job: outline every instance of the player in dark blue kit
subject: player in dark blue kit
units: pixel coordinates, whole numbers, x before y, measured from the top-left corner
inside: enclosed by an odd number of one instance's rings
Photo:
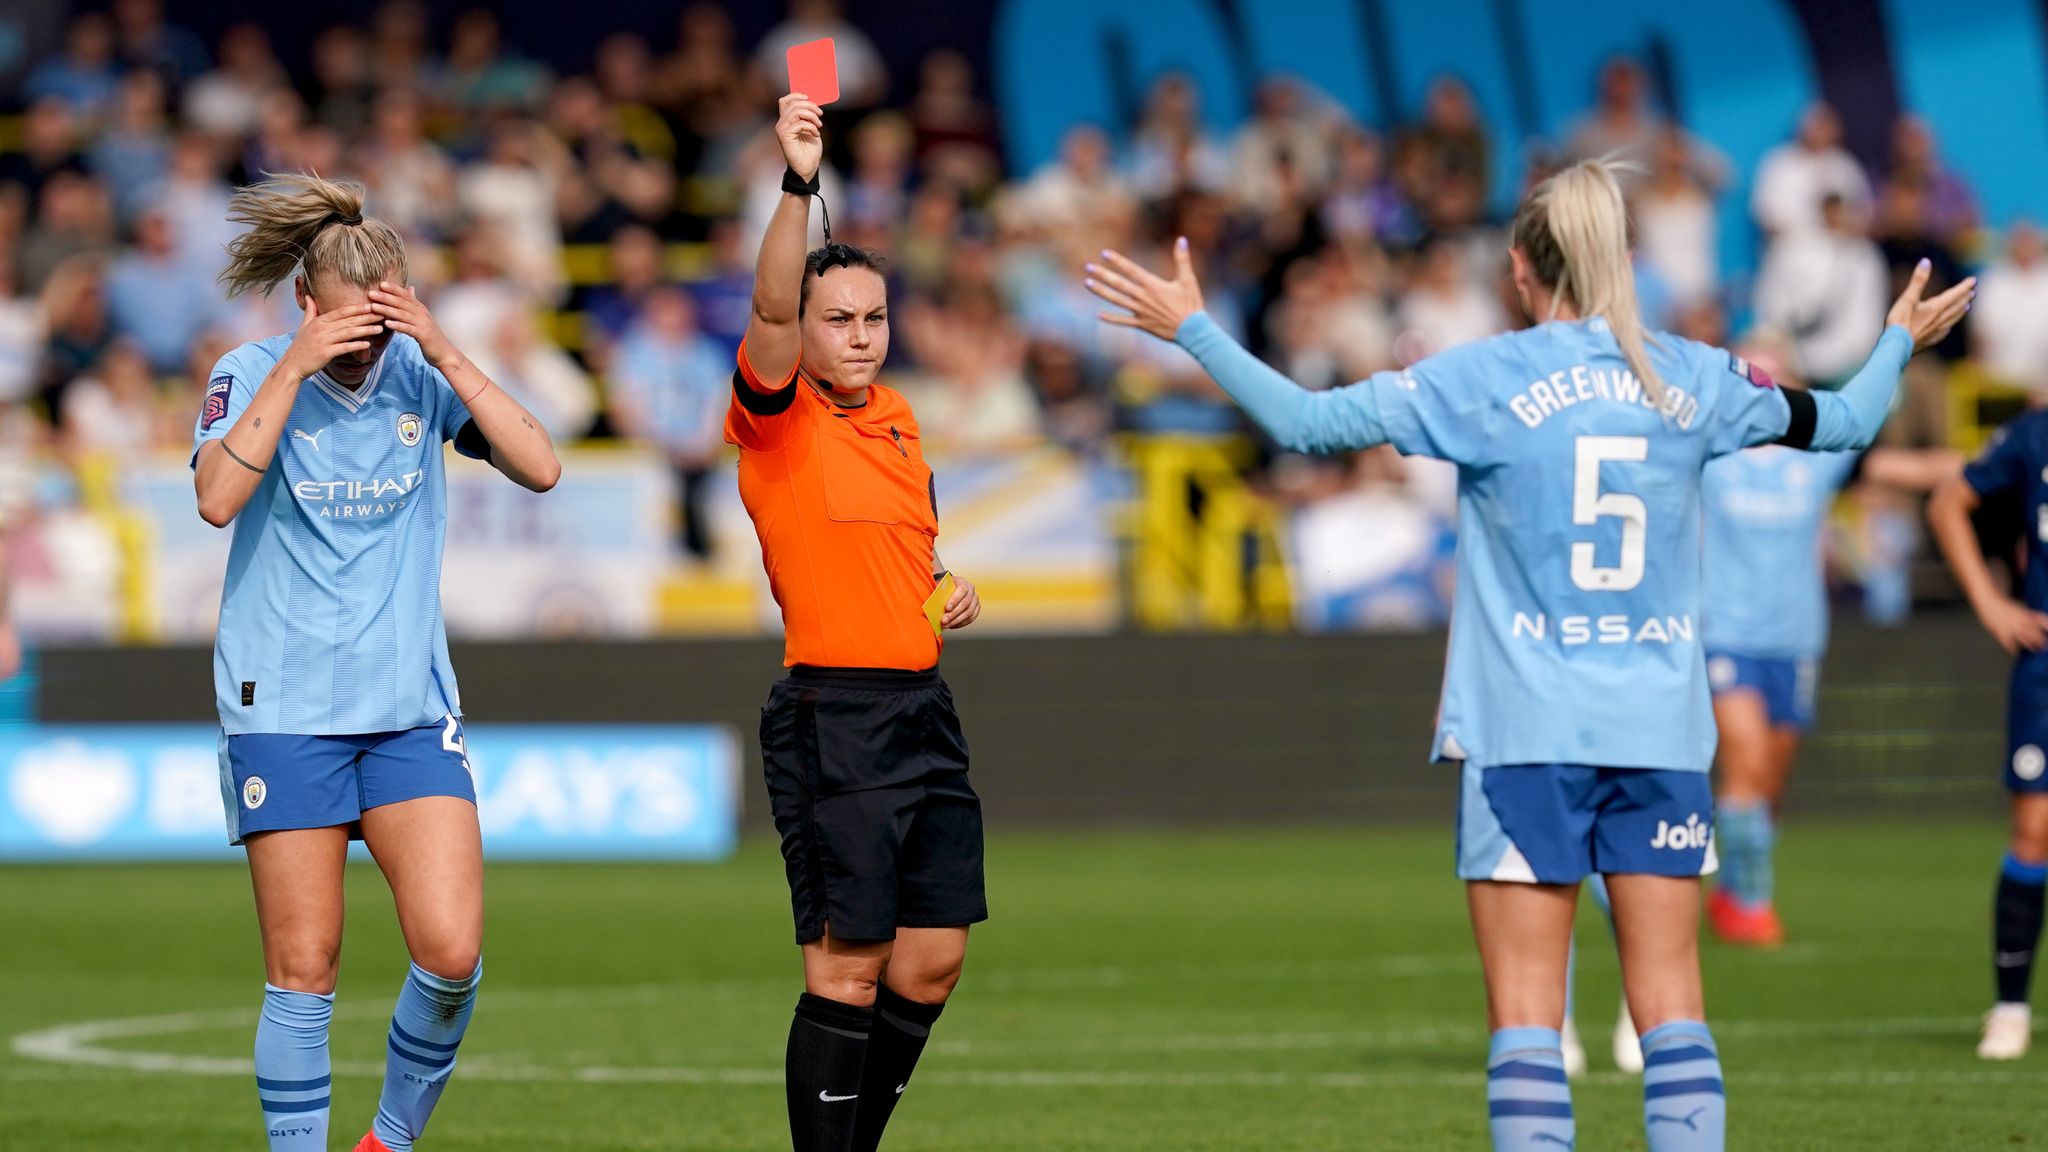
[[[1943,553],[1985,630],[2015,659],[2009,684],[2007,757],[2003,780],[2012,797],[2012,834],[1996,888],[1994,942],[1996,1001],[1985,1019],[1977,1054],[1984,1059],[2006,1060],[2024,1057],[2030,1046],[2029,986],[2044,913],[2044,885],[2048,885],[2048,708],[2048,560],[2048,411],[2035,409],[1999,430],[1982,456],[1937,491],[1928,508],[1929,522]],[[2000,588],[1988,568],[1972,514],[1991,496],[2017,500],[2024,542],[2022,597],[2016,600]]]
[[[195,429],[195,485],[200,516],[233,532],[214,658],[223,793],[230,839],[248,851],[267,980],[255,1045],[256,1088],[272,1152],[326,1152],[331,1078],[327,1041],[343,927],[343,871],[350,839],[364,839],[389,883],[412,963],[389,1028],[386,1079],[374,1122],[357,1152],[409,1152],[447,1083],[481,976],[482,857],[474,790],[440,610],[440,566],[446,521],[443,444],[485,461],[536,492],[553,486],[561,470],[545,431],[450,342],[409,286],[403,241],[387,223],[364,216],[361,185],[290,175],[237,192],[229,216],[250,229],[228,246],[231,262],[221,277],[231,296],[291,281],[305,319],[296,332],[239,346],[215,366]]]

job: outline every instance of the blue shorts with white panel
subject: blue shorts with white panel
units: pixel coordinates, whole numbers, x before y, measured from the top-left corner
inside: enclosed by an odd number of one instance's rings
[[[1717,869],[1712,845],[1713,797],[1708,773],[1678,770],[1613,768],[1562,764],[1502,765],[1482,769],[1468,762],[1463,766],[1458,834],[1458,874],[1461,879],[1573,885],[1593,874],[1644,874],[1695,878]]]
[[[454,796],[476,803],[475,787],[460,719],[452,714],[439,723],[400,731],[362,735],[222,734],[219,745],[222,790],[230,844],[257,832],[356,825],[364,810],[428,796]],[[360,838],[360,829],[352,826],[350,835]]]

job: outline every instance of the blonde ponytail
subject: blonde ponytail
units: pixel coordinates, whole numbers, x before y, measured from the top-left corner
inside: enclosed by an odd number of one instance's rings
[[[383,221],[361,215],[366,191],[360,183],[325,179],[312,174],[285,174],[236,191],[229,205],[229,219],[250,229],[227,244],[230,262],[218,277],[231,299],[255,289],[266,295],[296,269],[302,269],[309,285],[322,275],[332,275],[349,284],[367,288],[396,273],[402,283],[409,277],[404,245],[396,231]]]
[[[1627,212],[1617,173],[1626,167],[1606,160],[1591,160],[1569,166],[1540,183],[1524,200],[1513,221],[1513,243],[1529,260],[1537,279],[1552,290],[1552,319],[1561,302],[1569,297],[1582,318],[1597,315],[1605,319],[1628,365],[1660,409],[1668,391],[1649,361],[1646,344],[1649,338],[1641,318],[1629,250]]]

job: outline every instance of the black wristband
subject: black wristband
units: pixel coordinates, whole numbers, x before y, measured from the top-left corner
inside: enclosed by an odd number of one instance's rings
[[[816,196],[820,189],[820,178],[817,172],[807,181],[799,177],[792,168],[786,168],[782,183],[782,190],[789,194],[808,197]]]

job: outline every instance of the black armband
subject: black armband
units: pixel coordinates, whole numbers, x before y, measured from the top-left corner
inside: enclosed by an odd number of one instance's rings
[[[788,411],[795,399],[797,386],[795,382],[773,392],[761,392],[749,385],[740,370],[734,369],[733,384],[735,399],[744,410],[757,416],[776,416]]]
[[[1774,442],[1799,450],[1806,450],[1811,447],[1817,424],[1817,404],[1815,398],[1803,389],[1780,389],[1789,407],[1790,415],[1787,431]]]
[[[465,422],[454,438],[454,445],[458,454],[488,463],[492,462],[492,449],[490,443],[472,418]]]
[[[792,168],[786,168],[781,187],[784,192],[803,197],[812,197],[818,195],[820,188],[820,174],[816,171],[808,181],[799,177]]]

